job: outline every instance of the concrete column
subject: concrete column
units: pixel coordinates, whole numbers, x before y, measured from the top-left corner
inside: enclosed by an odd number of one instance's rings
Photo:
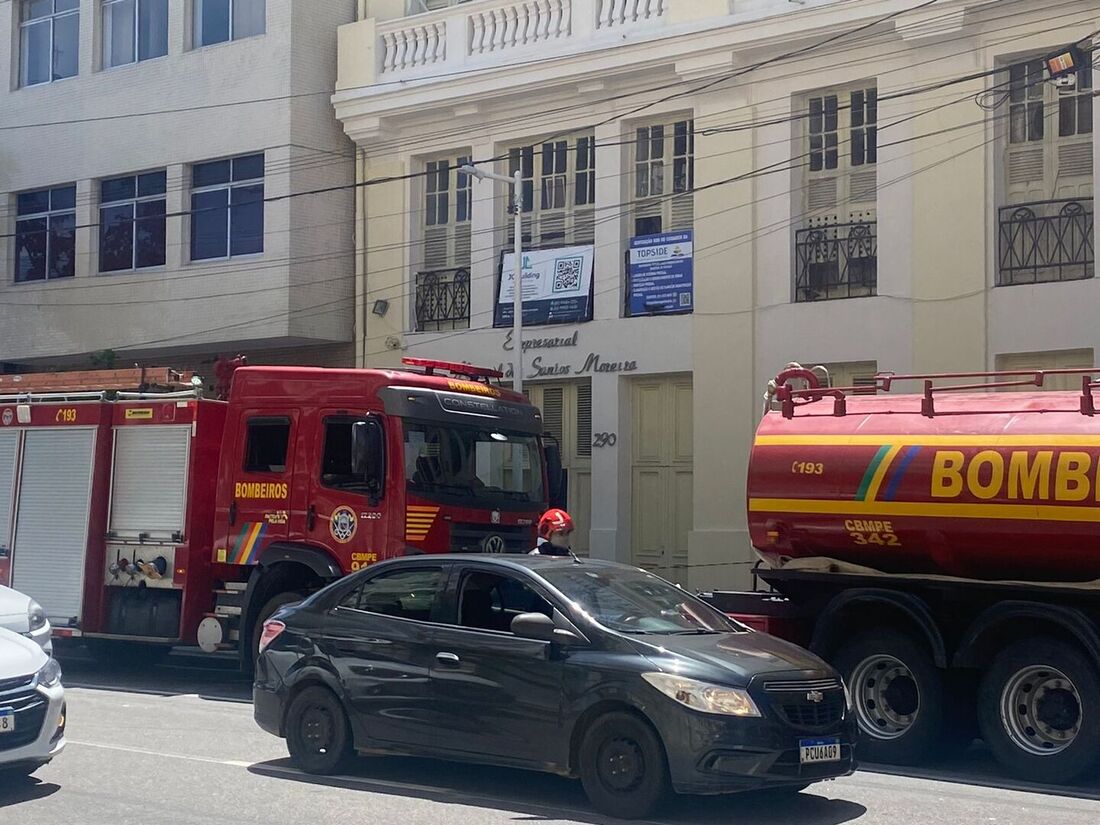
[[[82,179],[76,182],[76,207],[75,222],[78,227],[84,227],[76,230],[75,249],[75,276],[79,278],[98,275],[98,240],[99,236],[98,217],[98,187],[96,181]]]
[[[182,164],[173,164],[166,167],[166,213],[171,216],[166,219],[166,268],[170,271],[179,271],[190,259],[190,231],[191,223],[190,216],[183,213],[190,209],[188,167]]]
[[[592,450],[591,485],[593,493],[591,508],[590,557],[629,563],[631,557],[631,428],[630,387],[628,380],[612,375],[608,376],[594,375],[592,379],[592,432],[616,432],[617,439],[615,445]]]
[[[101,23],[101,16],[97,13],[99,4],[92,0],[82,0],[80,7],[79,53],[78,58],[79,76],[83,77],[90,76],[101,64],[99,57],[99,35]],[[19,4],[16,3],[16,14],[19,14]]]
[[[500,253],[506,234],[495,226],[504,222],[505,216],[503,205],[511,197],[510,188],[492,181],[473,179],[472,184],[471,238],[471,285],[470,328],[492,328]],[[472,157],[477,160],[495,157],[495,145],[490,141],[483,140],[471,147]]]
[[[193,3],[169,3],[168,40],[168,55],[173,56],[180,55],[190,47],[191,40]]]
[[[702,588],[748,586],[752,556],[748,540],[745,507],[745,475],[754,429],[757,390],[753,377],[754,345],[753,325],[755,293],[754,277],[757,261],[755,243],[741,243],[734,247],[728,241],[753,237],[755,188],[752,179],[731,183],[719,183],[754,169],[753,131],[745,130],[733,132],[697,133],[695,178],[698,191],[695,196],[695,311],[693,318],[694,385],[694,520],[688,543],[689,565],[688,586]],[[729,108],[745,106],[751,101],[751,86],[745,86],[696,98],[695,125],[697,132],[729,122]],[[754,109],[740,109],[746,119],[757,117]]]
[[[391,182],[366,187],[366,314],[366,331],[365,360],[368,367],[399,366],[402,353],[400,347],[412,322],[411,269],[407,241],[405,212],[409,210],[409,187],[419,179],[408,181],[399,179],[409,171],[408,161],[391,156],[368,159],[365,168],[365,179],[394,178]],[[378,299],[389,300],[389,310],[383,318],[370,313],[369,307]],[[398,348],[391,347],[394,341],[398,342]]]
[[[616,319],[621,317],[623,304],[625,229],[626,219],[620,216],[622,211],[621,203],[625,194],[624,159],[626,148],[622,143],[623,126],[620,120],[595,128],[596,152],[596,193],[593,319]]]

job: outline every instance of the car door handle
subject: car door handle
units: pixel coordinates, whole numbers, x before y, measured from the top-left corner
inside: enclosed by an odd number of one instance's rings
[[[446,652],[440,652],[436,654],[436,660],[441,663],[451,665],[456,665],[460,663],[460,657],[454,653]]]
[[[315,506],[311,504],[308,508],[307,513],[307,530],[313,530],[315,524],[316,514]]]

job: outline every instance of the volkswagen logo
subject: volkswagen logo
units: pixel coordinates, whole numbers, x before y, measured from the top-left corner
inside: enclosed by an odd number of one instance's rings
[[[824,699],[824,694],[820,691],[814,690],[807,693],[806,696],[807,701],[817,704],[822,702]]]
[[[493,534],[485,538],[482,546],[485,553],[500,554],[505,552],[506,546],[504,538],[499,535]]]

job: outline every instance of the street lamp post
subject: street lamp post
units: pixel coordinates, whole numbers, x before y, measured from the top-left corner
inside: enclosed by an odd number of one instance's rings
[[[521,199],[522,175],[519,169],[511,177],[480,169],[472,165],[464,165],[458,170],[481,180],[489,179],[509,184],[512,189],[512,209],[514,216],[513,342],[514,346],[513,387],[518,392],[523,392],[522,291],[522,204]]]

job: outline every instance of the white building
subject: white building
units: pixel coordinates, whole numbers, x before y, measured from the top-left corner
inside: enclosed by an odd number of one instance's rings
[[[280,0],[15,0],[0,5],[0,38],[11,58],[0,63],[0,364],[12,369],[87,365],[94,354],[112,350],[120,364],[168,362],[172,366],[201,366],[220,354],[246,353],[255,362],[289,361],[342,364],[350,360],[353,335],[353,148],[335,123],[329,98],[336,74],[336,27],[353,19],[353,3]]]

